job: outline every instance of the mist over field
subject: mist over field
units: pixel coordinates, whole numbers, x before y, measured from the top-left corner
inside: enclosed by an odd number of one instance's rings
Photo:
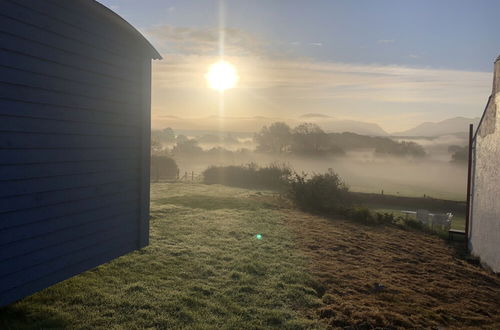
[[[194,171],[197,175],[211,165],[240,165],[252,162],[262,165],[266,165],[276,162],[289,164],[296,172],[317,173],[324,173],[330,168],[337,172],[347,183],[353,191],[370,192],[379,192],[383,189],[385,194],[397,194],[405,196],[421,196],[425,195],[433,197],[460,200],[465,199],[466,175],[466,167],[448,162],[436,160],[413,160],[399,159],[392,157],[377,158],[372,156],[367,152],[353,152],[341,157],[325,159],[315,159],[289,156],[285,157],[276,157],[254,153],[233,158],[212,156],[202,157],[176,157],[181,173]]]
[[[257,144],[253,138],[247,136],[227,135],[219,141],[197,142],[211,139],[206,136],[192,135],[185,137],[192,141],[196,141],[197,152],[175,153],[175,142],[162,144],[166,150],[174,150],[173,156],[179,167],[180,177],[188,173],[187,177],[198,176],[209,166],[236,165],[243,165],[251,163],[263,166],[273,163],[286,164],[298,173],[324,173],[331,169],[338,173],[345,181],[352,191],[368,192],[417,197],[428,196],[438,198],[458,200],[465,200],[465,195],[467,170],[465,162],[455,162],[451,161],[452,154],[449,150],[450,146],[463,146],[467,143],[464,135],[450,135],[432,138],[393,138],[394,142],[409,141],[417,143],[425,149],[426,157],[401,157],[377,154],[372,147],[359,150],[349,150],[342,154],[317,156],[305,155],[264,153],[256,151]]]

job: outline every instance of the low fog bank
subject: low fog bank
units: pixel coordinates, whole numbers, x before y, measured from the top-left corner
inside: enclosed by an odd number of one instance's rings
[[[181,178],[187,172],[189,177],[198,175],[209,166],[242,165],[253,163],[264,166],[274,163],[284,163],[299,173],[323,173],[332,169],[342,177],[353,191],[380,193],[416,197],[428,196],[438,198],[460,200],[465,200],[467,144],[466,136],[457,134],[431,138],[405,137],[374,137],[350,133],[326,133],[317,125],[304,123],[294,128],[278,122],[266,127],[252,137],[247,133],[240,136],[236,133],[184,132],[190,135],[178,134],[169,128],[152,133],[152,154],[163,154],[174,158],[179,167]]]
[[[297,172],[314,173],[324,173],[330,168],[337,172],[347,183],[353,191],[381,193],[405,196],[429,196],[437,198],[460,200],[465,200],[466,178],[466,167],[445,161],[426,159],[416,160],[391,157],[375,157],[367,150],[362,152],[350,152],[341,157],[318,158],[302,157],[287,155],[282,156],[253,153],[245,153],[232,157],[218,156],[188,157],[190,156],[175,157],[180,169],[181,173],[187,172],[199,174],[211,165],[241,165],[253,162],[259,165],[267,165],[271,163],[286,163]]]
[[[414,142],[422,146],[428,154],[428,158],[436,159],[444,161],[449,161],[452,154],[449,147],[465,147],[468,143],[468,136],[465,134],[456,134],[452,135],[445,135],[437,137],[430,138],[420,137],[399,137],[394,140],[401,141],[409,141]]]

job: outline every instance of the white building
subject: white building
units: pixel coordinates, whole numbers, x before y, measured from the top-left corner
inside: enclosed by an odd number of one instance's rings
[[[497,113],[500,101],[500,56],[495,61],[494,70],[493,89],[473,140],[472,179],[470,224],[469,229],[469,249],[473,255],[478,256],[483,264],[496,272],[500,272],[500,168],[500,117]]]

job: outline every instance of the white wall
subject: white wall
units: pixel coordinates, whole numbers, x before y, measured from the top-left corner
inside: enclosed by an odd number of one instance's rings
[[[471,218],[469,247],[472,254],[479,257],[481,262],[496,272],[500,272],[500,114],[496,113],[500,106],[500,84],[496,83],[500,76],[500,61],[496,61],[493,92],[476,136],[475,151],[475,164],[474,168]]]

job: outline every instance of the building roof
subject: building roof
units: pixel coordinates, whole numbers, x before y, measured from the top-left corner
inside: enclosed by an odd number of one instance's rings
[[[144,47],[150,51],[150,55],[152,59],[162,59],[162,57],[158,51],[154,47],[139,31],[124,19],[113,11],[95,0],[76,0],[90,9],[103,16],[112,23],[123,29],[124,31],[129,33],[145,46]]]

